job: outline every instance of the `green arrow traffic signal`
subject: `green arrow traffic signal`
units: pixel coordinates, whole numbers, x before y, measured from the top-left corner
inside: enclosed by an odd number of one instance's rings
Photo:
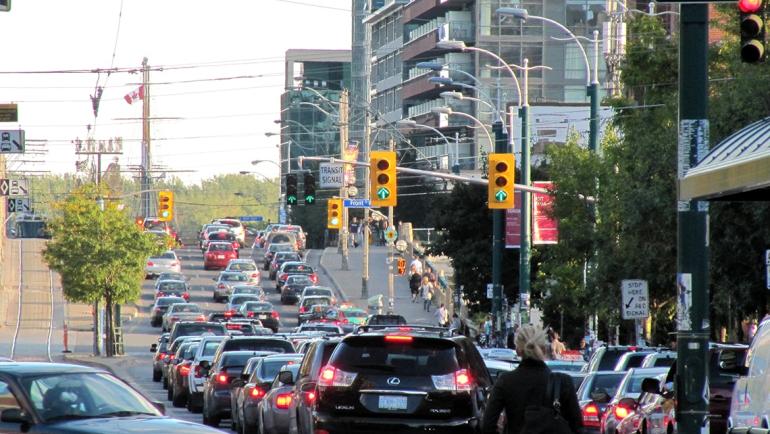
[[[298,204],[297,203],[297,197],[295,196],[290,196],[292,195],[288,196],[287,197],[287,204],[292,205]]]
[[[377,190],[377,197],[382,200],[386,199],[390,196],[390,192],[387,188],[383,187],[382,187]]]
[[[310,195],[306,196],[305,197],[305,203],[308,204],[313,204],[315,201],[315,197]]]
[[[495,194],[495,199],[499,202],[503,202],[507,199],[508,195],[504,190],[498,190]]]

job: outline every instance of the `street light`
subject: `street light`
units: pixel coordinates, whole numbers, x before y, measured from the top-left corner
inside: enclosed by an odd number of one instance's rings
[[[395,122],[397,127],[412,128],[423,128],[431,130],[437,134],[445,141],[447,148],[450,148],[450,143],[446,135],[436,128],[424,124],[420,124],[415,121],[411,119],[401,119]],[[457,142],[455,144],[455,165],[459,164],[459,150]]]
[[[440,114],[444,114],[449,116],[454,115],[464,117],[470,119],[479,125],[485,133],[491,146],[495,143],[494,142],[488,130],[484,124],[480,120],[473,116],[466,113],[457,111],[453,111],[451,107],[434,107],[432,110],[433,113]]]
[[[484,104],[491,109],[493,113],[495,113],[502,124],[505,128],[506,123],[500,111],[490,103],[481,99],[465,95],[463,93],[455,91],[445,91],[440,93],[440,96],[445,99],[469,100]]]

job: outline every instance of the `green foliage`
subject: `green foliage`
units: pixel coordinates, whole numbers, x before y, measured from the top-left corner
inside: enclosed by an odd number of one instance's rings
[[[48,264],[62,276],[64,296],[72,302],[92,302],[107,299],[120,303],[135,301],[140,297],[140,284],[144,277],[144,263],[149,256],[162,250],[154,236],[141,233],[129,214],[110,201],[106,202],[104,211],[100,210],[96,202],[99,191],[95,186],[87,185],[75,190],[63,201],[55,204],[56,216],[49,222],[53,236],[46,246],[44,257]]]

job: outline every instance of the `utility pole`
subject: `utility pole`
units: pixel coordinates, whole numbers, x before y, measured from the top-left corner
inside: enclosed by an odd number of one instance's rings
[[[504,251],[505,219],[506,209],[492,209],[493,230],[492,235],[492,281],[493,289],[492,310],[495,320],[494,326],[496,331],[500,332],[504,323],[502,316],[502,296],[503,292],[502,281],[502,258]],[[508,152],[508,137],[504,131],[502,122],[497,121],[493,124],[492,128],[495,136],[494,153],[504,153]]]
[[[393,315],[394,311],[395,290],[394,292],[394,242],[388,242],[388,298],[389,296],[388,305],[388,313]],[[394,227],[394,206],[388,206],[388,227]],[[389,150],[394,153],[395,150],[395,140],[391,137],[389,141]],[[395,190],[392,194],[396,194]]]
[[[591,83],[588,87],[588,95],[590,99],[589,141],[589,150],[595,153],[599,150],[599,109],[599,89],[598,70],[599,48],[599,34],[598,30],[594,30],[593,35],[594,52],[593,72],[593,77]]]
[[[339,110],[340,130],[340,159],[345,160],[345,150],[348,145],[349,137],[349,94],[347,90],[343,90],[340,96]],[[339,231],[339,242],[341,257],[341,269],[346,271],[349,270],[348,243],[348,210],[343,203],[342,218],[342,227]],[[348,187],[345,175],[349,166],[346,164],[343,165],[343,181],[339,196],[344,201],[348,196]]]
[[[677,204],[677,291],[684,296],[677,299],[687,299],[686,292],[691,291],[690,307],[680,301],[678,308],[677,358],[679,367],[676,382],[678,432],[688,434],[701,433],[708,416],[707,371],[709,330],[708,325],[709,296],[708,291],[708,202],[680,199]],[[708,4],[694,4],[684,3],[680,7],[679,84],[678,179],[682,179],[690,168],[696,165],[707,154],[709,147],[708,100]]]
[[[144,192],[142,195],[141,213],[145,217],[151,216],[151,180],[150,176],[151,164],[150,120],[150,98],[149,75],[150,69],[148,63],[148,58],[144,57],[142,62],[143,72],[142,84],[144,91],[142,121],[142,151],[141,155],[142,167],[142,189]]]
[[[520,258],[519,283],[521,324],[528,324],[530,319],[529,311],[530,287],[530,263],[531,249],[530,245],[531,237],[530,217],[531,201],[531,193],[527,191],[522,191],[520,245]],[[521,90],[522,94],[522,101],[519,113],[521,120],[521,179],[520,184],[529,187],[531,183],[530,176],[530,143],[529,120],[528,87],[528,61],[526,57],[523,61]]]
[[[369,259],[370,249],[369,238],[370,234],[369,217],[370,217],[369,208],[364,208],[363,219],[362,223],[364,226],[362,244],[363,242],[361,298],[366,300],[368,296],[369,266]],[[368,163],[371,147],[368,116],[367,116],[363,141],[364,142],[362,160]],[[362,197],[366,198],[370,198],[370,190],[371,186],[370,177],[370,168],[366,165],[363,169],[363,177],[364,193]]]

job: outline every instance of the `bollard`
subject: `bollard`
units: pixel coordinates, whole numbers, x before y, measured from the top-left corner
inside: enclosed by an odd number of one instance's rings
[[[64,348],[63,353],[71,353],[71,352],[68,348],[68,326],[66,322],[64,322],[63,329],[63,340]]]

